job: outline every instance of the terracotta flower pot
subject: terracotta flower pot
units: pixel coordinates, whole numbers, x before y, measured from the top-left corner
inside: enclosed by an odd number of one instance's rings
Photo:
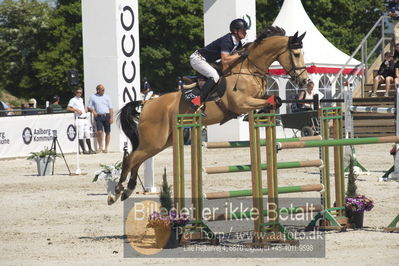
[[[166,245],[169,239],[170,235],[170,231],[164,228],[154,228],[155,236],[155,247],[158,248],[164,248]]]
[[[179,244],[179,237],[177,228],[166,229],[164,228],[154,228],[155,234],[155,247],[157,248],[170,249],[177,248]]]

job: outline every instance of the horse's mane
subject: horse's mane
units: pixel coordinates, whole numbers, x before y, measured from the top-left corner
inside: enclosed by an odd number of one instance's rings
[[[256,40],[254,42],[255,45],[257,45],[263,40],[269,37],[274,36],[285,36],[286,33],[284,29],[277,26],[268,26],[258,35]]]

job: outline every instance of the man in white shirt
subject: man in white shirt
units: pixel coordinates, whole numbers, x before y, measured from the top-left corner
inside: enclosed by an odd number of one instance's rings
[[[89,117],[86,109],[83,102],[82,95],[83,91],[82,87],[75,90],[75,97],[71,98],[67,106],[67,110],[75,113],[75,118],[78,134],[79,144],[82,149],[83,154],[95,154],[91,146],[90,137],[90,126],[88,121]],[[84,140],[85,138],[89,150],[87,151],[84,144]]]

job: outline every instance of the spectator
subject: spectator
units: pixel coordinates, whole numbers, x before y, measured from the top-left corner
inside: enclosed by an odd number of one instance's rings
[[[178,76],[177,81],[177,89],[178,91],[182,91],[184,84],[184,83],[181,76]]]
[[[71,98],[69,102],[67,107],[67,111],[74,112],[75,114],[75,118],[78,134],[79,144],[84,154],[95,154],[92,148],[90,140],[90,128],[88,120],[89,119],[88,115],[87,110],[84,106],[83,99],[82,100],[83,88],[77,88],[75,92],[75,97]],[[84,142],[85,138],[89,150],[87,152]]]
[[[388,1],[388,8],[387,12],[390,17],[394,20],[393,26],[394,33],[394,37],[395,45],[399,43],[399,0],[392,0]]]
[[[380,85],[380,84],[385,83],[386,87],[386,92],[384,96],[389,96],[389,92],[391,83],[394,81],[395,75],[395,63],[391,52],[385,52],[384,56],[384,60],[381,64],[378,71],[378,75],[374,78],[373,88],[371,93],[370,94],[371,97],[377,97],[377,93],[376,92]]]
[[[58,95],[54,95],[56,96],[53,96],[52,101],[48,108],[47,107],[47,112],[49,113],[58,112],[62,110],[62,108],[60,104],[59,105],[60,97]]]
[[[2,116],[13,115],[12,108],[6,103],[2,101],[0,101],[0,116]],[[11,111],[12,112],[7,112],[7,111]]]
[[[32,99],[29,99],[28,103],[28,107],[23,109],[23,115],[36,115],[38,114],[38,110],[36,108],[36,100],[34,98],[30,98]]]
[[[399,87],[399,60],[397,61],[396,61],[394,66],[395,70],[395,76],[394,81],[395,89]],[[389,93],[389,89],[387,94],[386,92],[387,96],[390,94]]]
[[[96,87],[97,93],[92,95],[89,100],[88,108],[93,114],[95,118],[96,126],[97,130],[98,152],[102,152],[107,153],[109,148],[110,138],[111,125],[113,122],[113,110],[112,103],[110,97],[105,93],[105,87],[101,84]],[[105,145],[104,150],[102,145],[103,141],[103,131],[105,131]]]
[[[145,101],[151,99],[151,98],[153,95],[153,90],[146,77],[144,77],[143,80],[144,81],[143,86],[142,92],[143,96],[143,100]]]
[[[395,50],[394,52],[393,59],[395,62],[399,61],[399,44],[398,42],[395,46]]]
[[[299,94],[298,100],[313,100],[314,95],[317,94],[319,95],[319,99],[320,99],[325,96],[320,92],[314,92],[314,83],[312,80],[308,80],[306,89]],[[306,111],[313,110],[313,102],[311,103],[305,103],[300,107],[300,111]]]

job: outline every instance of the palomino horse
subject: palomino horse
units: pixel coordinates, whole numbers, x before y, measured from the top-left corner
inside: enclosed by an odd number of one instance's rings
[[[210,125],[226,120],[226,109],[237,115],[247,113],[253,110],[272,106],[265,100],[265,93],[266,87],[265,76],[270,65],[277,60],[298,85],[302,86],[306,83],[308,76],[304,63],[302,48],[302,40],[305,34],[299,37],[297,32],[294,36],[286,37],[283,29],[276,27],[269,27],[255,41],[247,46],[248,57],[240,59],[233,67],[228,68],[229,73],[221,78],[218,85],[226,87],[225,94],[220,98],[226,108],[221,108],[214,102],[206,102],[206,115],[203,119],[203,125]],[[121,176],[115,190],[117,196],[108,198],[108,204],[114,203],[123,191],[122,200],[128,198],[136,187],[138,169],[145,160],[157,154],[172,144],[175,114],[192,113],[190,105],[182,99],[182,92],[173,92],[145,102],[140,117],[136,109],[141,103],[137,102],[130,102],[121,109],[120,116],[121,127],[132,143],[133,150],[124,161]],[[129,172],[132,172],[126,190],[122,184],[126,179]]]

